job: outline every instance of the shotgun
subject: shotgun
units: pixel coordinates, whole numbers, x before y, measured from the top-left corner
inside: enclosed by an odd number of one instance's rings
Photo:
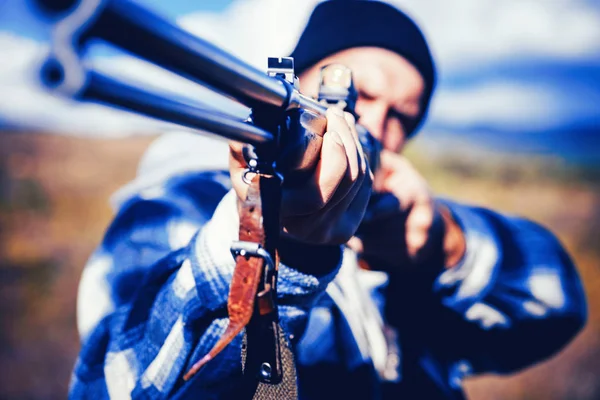
[[[281,57],[269,58],[266,74],[210,43],[191,34],[131,0],[35,0],[35,5],[45,17],[53,21],[52,48],[39,73],[44,86],[54,93],[74,99],[104,104],[247,144],[243,153],[247,164],[249,193],[240,215],[240,240],[232,244],[231,251],[237,262],[228,299],[229,326],[211,352],[193,365],[183,379],[188,380],[205,364],[214,357],[238,334],[245,328],[244,373],[259,384],[276,385],[284,381],[285,357],[289,353],[283,333],[278,324],[276,297],[276,284],[278,261],[277,245],[281,228],[279,212],[283,179],[288,183],[303,177],[314,169],[318,159],[326,124],[325,113],[328,107],[335,106],[353,113],[356,96],[352,83],[351,71],[340,65],[327,66],[322,71],[322,84],[318,99],[312,99],[300,93],[291,58]],[[96,40],[101,40],[198,84],[205,86],[250,108],[250,118],[243,120],[206,106],[197,101],[140,87],[114,78],[90,67],[85,61],[85,49]],[[376,171],[381,144],[363,128],[358,126],[359,138],[371,169]]]

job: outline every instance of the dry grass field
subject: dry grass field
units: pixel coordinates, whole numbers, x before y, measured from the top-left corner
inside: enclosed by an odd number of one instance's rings
[[[0,399],[65,399],[70,374],[78,349],[75,316],[77,285],[85,260],[99,241],[112,215],[107,199],[110,194],[134,176],[137,162],[152,137],[136,137],[125,139],[95,139],[45,135],[0,133],[0,368]],[[466,383],[469,399],[600,399],[600,171],[596,169],[581,170],[563,164],[555,159],[489,156],[465,157],[461,154],[431,154],[423,148],[409,148],[409,156],[440,195],[521,215],[542,223],[558,235],[576,261],[589,298],[589,321],[583,333],[556,357],[514,376],[476,378]]]

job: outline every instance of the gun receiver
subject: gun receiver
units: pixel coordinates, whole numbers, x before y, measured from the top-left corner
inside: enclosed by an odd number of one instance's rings
[[[52,53],[43,66],[41,74],[42,82],[53,91],[76,99],[102,103],[257,146],[266,145],[279,141],[264,120],[296,110],[308,111],[311,115],[304,118],[310,129],[326,125],[315,121],[324,118],[326,106],[300,93],[293,83],[276,74],[270,76],[206,41],[193,35],[130,0],[35,0],[42,11],[48,16],[58,20],[53,31]],[[251,108],[255,116],[252,124],[211,109],[192,100],[183,101],[178,97],[141,88],[108,76],[85,65],[83,55],[85,48],[92,39],[100,39],[197,83],[204,85]],[[267,114],[268,118],[256,118],[257,114]],[[313,132],[322,136],[322,132]]]

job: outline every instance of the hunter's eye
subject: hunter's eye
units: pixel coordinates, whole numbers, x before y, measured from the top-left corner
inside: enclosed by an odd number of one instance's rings
[[[404,132],[409,132],[413,130],[415,125],[417,121],[415,117],[406,115],[406,114],[394,109],[389,109],[387,118],[392,119],[397,119],[402,126]]]

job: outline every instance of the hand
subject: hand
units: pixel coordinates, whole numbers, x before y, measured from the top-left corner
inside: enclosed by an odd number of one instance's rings
[[[375,178],[374,186],[375,194],[364,223],[356,237],[351,239],[349,246],[364,256],[368,260],[381,261],[391,267],[407,264],[417,264],[426,260],[435,252],[443,256],[445,266],[453,266],[461,259],[464,252],[464,238],[460,229],[451,217],[448,211],[436,206],[427,183],[407,159],[397,154],[384,150],[381,154],[381,166]]]
[[[372,177],[357,137],[354,118],[350,115],[332,107],[327,112],[327,127],[324,136],[319,160],[315,169],[306,181],[289,188],[284,185],[282,199],[281,214],[284,233],[297,240],[313,244],[342,244],[348,241],[356,231],[362,219],[371,193]],[[246,198],[247,184],[243,182],[242,175],[247,166],[242,154],[243,144],[232,142],[230,146],[230,170],[233,186],[240,201]]]

